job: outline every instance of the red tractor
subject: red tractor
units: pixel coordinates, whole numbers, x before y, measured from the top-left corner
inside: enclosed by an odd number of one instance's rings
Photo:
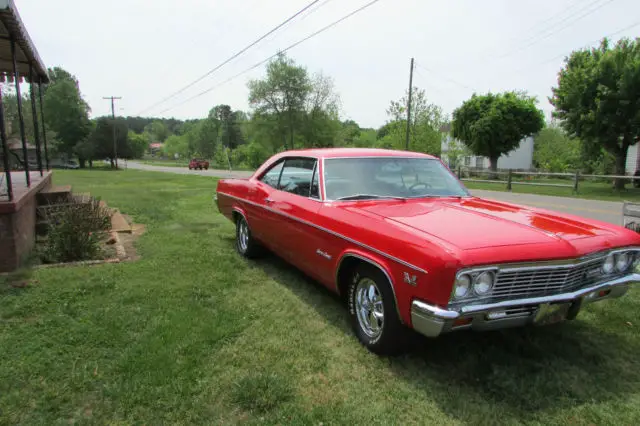
[[[189,170],[194,170],[196,169],[203,170],[201,169],[208,170],[209,166],[209,162],[205,160],[195,158],[190,161],[189,166]]]

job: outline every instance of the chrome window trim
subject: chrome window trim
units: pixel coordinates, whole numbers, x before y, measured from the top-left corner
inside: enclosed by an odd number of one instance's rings
[[[351,257],[356,258],[365,262],[379,269],[385,276],[388,280],[390,284],[392,291],[397,315],[401,322],[403,322],[401,317],[396,294],[393,280],[384,267],[375,261],[360,255],[352,253],[345,253],[340,259],[336,271],[335,278],[335,282],[336,288],[339,292],[339,283],[338,279],[340,270],[343,262],[346,258]]]
[[[264,209],[276,214],[283,216],[325,232],[378,254],[391,260],[422,273],[428,274],[428,271],[379,250],[375,248],[328,229],[296,217],[254,202],[234,196],[230,194],[222,192],[218,192],[219,195],[224,195],[233,199],[253,205]]]

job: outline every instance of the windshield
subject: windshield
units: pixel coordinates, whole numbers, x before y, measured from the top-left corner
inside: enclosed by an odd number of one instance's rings
[[[324,165],[324,179],[326,196],[328,200],[350,199],[405,198],[464,196],[469,196],[468,192],[442,163],[436,159],[420,158],[384,157],[374,158],[346,158],[326,159]]]

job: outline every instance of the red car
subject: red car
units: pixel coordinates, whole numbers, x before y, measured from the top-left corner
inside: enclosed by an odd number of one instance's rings
[[[344,298],[347,302],[355,333],[363,344],[375,353],[393,353],[401,349],[409,328],[429,337],[460,330],[492,330],[534,324],[539,325],[574,319],[585,304],[624,295],[631,284],[640,281],[635,269],[640,261],[640,235],[622,227],[583,218],[474,197],[439,159],[419,153],[369,149],[320,149],[283,152],[270,158],[249,179],[225,179],[219,181],[215,197],[218,209],[236,225],[236,249],[242,255],[250,258],[258,255],[266,247]]]
[[[195,158],[190,161],[189,166],[189,170],[193,170],[198,169],[202,170],[203,169],[208,170],[209,166],[209,162],[205,160],[197,159],[196,160]]]

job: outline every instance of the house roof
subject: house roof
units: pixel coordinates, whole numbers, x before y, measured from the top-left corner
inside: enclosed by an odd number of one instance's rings
[[[11,40],[15,40],[16,44],[16,57],[18,72],[26,81],[30,81],[30,65],[33,65],[34,80],[44,83],[48,83],[49,79],[46,67],[40,57],[21,19],[15,4],[13,0],[0,0],[0,81],[13,80],[13,69],[11,49]]]

